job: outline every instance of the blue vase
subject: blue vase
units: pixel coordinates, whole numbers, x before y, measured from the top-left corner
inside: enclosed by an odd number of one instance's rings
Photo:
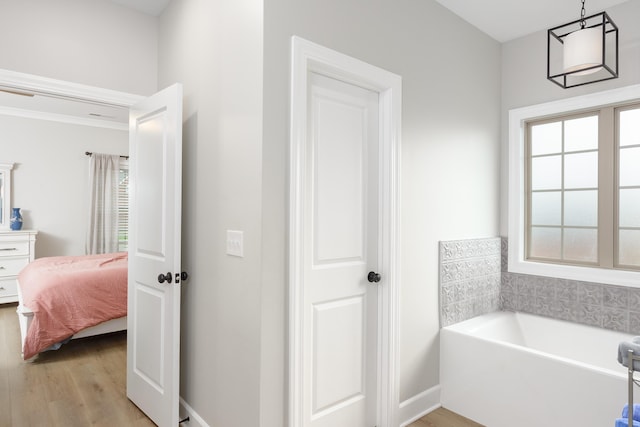
[[[12,211],[10,219],[10,226],[11,230],[21,230],[23,223],[23,219],[20,210],[20,208],[12,208]]]

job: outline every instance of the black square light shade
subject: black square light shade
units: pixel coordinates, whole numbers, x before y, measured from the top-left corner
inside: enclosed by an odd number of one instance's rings
[[[547,45],[547,78],[563,88],[569,88],[611,79],[618,78],[618,28],[605,11],[601,12],[548,30]]]

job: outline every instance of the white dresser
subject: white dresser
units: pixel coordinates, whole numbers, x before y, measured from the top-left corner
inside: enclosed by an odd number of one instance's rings
[[[37,231],[33,230],[10,231],[0,231],[0,304],[9,303],[18,301],[17,283],[17,277],[20,271],[28,264],[34,260],[35,250],[35,243]]]

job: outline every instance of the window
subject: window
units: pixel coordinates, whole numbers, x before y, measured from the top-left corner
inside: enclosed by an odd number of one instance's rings
[[[509,271],[521,273],[640,287],[640,85],[509,111]]]
[[[618,145],[618,196],[617,259],[618,266],[640,269],[640,106],[635,106],[630,108],[619,110],[617,115]]]
[[[598,194],[599,190],[598,173],[599,148],[598,143],[599,114],[591,113],[583,117],[578,116],[554,119],[541,122],[529,122],[526,142],[528,154],[527,171],[528,192],[527,203],[527,259],[532,259],[573,264],[586,264],[599,265],[598,226]]]
[[[128,160],[121,160],[120,163],[118,185],[117,207],[118,217],[117,225],[118,243],[118,251],[124,252],[128,250],[128,232],[129,210],[129,177]]]

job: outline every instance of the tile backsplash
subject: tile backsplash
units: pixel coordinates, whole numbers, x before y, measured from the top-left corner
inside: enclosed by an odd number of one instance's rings
[[[549,317],[640,335],[640,288],[636,288],[512,273],[507,272],[507,255],[508,243],[506,238],[489,238],[440,242],[440,323],[442,327],[496,310],[519,311]]]
[[[440,266],[440,326],[445,326],[483,314],[498,310],[500,302],[501,254],[501,238],[486,238],[440,242],[439,248]]]
[[[502,238],[503,271],[501,281],[500,308],[509,311],[518,311],[570,321],[640,335],[640,288],[633,288],[603,284],[512,273],[506,271],[507,238]]]

